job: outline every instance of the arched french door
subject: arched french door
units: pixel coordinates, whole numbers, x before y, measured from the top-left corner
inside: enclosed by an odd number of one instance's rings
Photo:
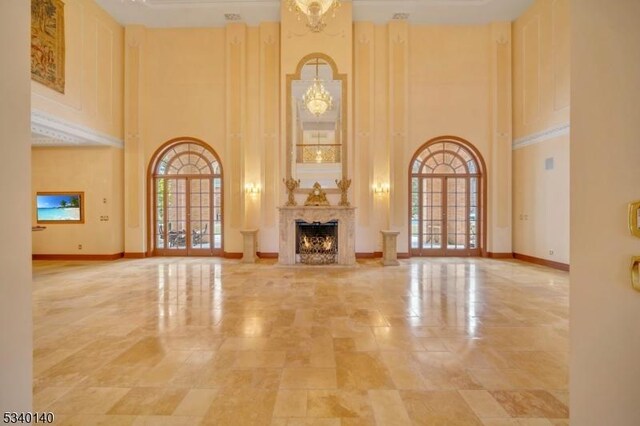
[[[422,146],[413,157],[410,167],[410,183],[411,193],[409,242],[411,255],[419,256],[474,256],[481,255],[484,244],[485,202],[484,163],[479,153],[469,142],[457,137],[439,137],[431,140]]]
[[[153,255],[182,255],[186,256],[221,255],[223,251],[223,179],[221,164],[217,155],[207,144],[196,139],[182,138],[168,142],[159,149],[151,163],[151,190],[152,194],[151,213]]]

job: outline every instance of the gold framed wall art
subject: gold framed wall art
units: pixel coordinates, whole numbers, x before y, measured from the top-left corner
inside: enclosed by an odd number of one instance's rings
[[[65,49],[64,26],[64,4],[62,0],[31,0],[31,70],[32,80],[36,81],[61,93],[65,92]]]

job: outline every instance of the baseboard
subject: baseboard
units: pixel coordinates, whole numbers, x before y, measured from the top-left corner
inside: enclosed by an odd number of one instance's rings
[[[224,252],[224,258],[229,259],[242,259],[243,255],[243,253],[239,252]]]
[[[514,253],[508,252],[510,253],[498,253],[486,252],[486,257],[494,259],[510,259],[514,258]]]
[[[119,259],[123,257],[124,253],[117,253],[109,255],[99,254],[32,254],[32,260],[64,260],[62,261],[71,260],[94,261],[110,261]]]
[[[277,252],[257,252],[257,256],[262,259],[277,259],[279,255]]]
[[[364,252],[360,253],[356,253],[356,258],[359,259],[369,259],[382,258],[382,252],[372,252],[366,253],[368,252]]]
[[[124,253],[124,256],[122,256],[126,259],[141,259],[147,257],[145,252],[131,252],[127,253]]]
[[[408,253],[397,253],[397,258],[400,259],[407,259],[411,258],[411,257],[410,253],[406,252]]]
[[[527,262],[549,267],[555,269],[566,271],[570,271],[570,265],[568,264],[552,261],[535,257],[517,253],[513,253],[514,258],[520,260]]]

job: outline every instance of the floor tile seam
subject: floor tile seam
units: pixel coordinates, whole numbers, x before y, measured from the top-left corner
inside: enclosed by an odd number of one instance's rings
[[[49,411],[48,409],[51,407],[65,396],[69,394],[73,391],[75,390],[75,386],[73,387],[68,388],[68,390],[56,398],[54,400],[44,407],[43,406],[41,409],[35,410],[41,412],[45,411]],[[47,386],[47,388],[50,387],[64,387],[62,386]],[[33,394],[34,399],[37,394]]]

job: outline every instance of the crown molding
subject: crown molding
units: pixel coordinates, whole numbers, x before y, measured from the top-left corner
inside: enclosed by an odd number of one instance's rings
[[[563,123],[563,124],[549,128],[540,132],[534,133],[514,140],[512,146],[513,150],[519,149],[527,146],[537,144],[556,137],[568,134],[570,133],[570,123]]]
[[[120,148],[124,148],[124,141],[114,137],[94,130],[88,127],[69,122],[38,110],[31,110],[31,119],[32,146],[106,146]]]

